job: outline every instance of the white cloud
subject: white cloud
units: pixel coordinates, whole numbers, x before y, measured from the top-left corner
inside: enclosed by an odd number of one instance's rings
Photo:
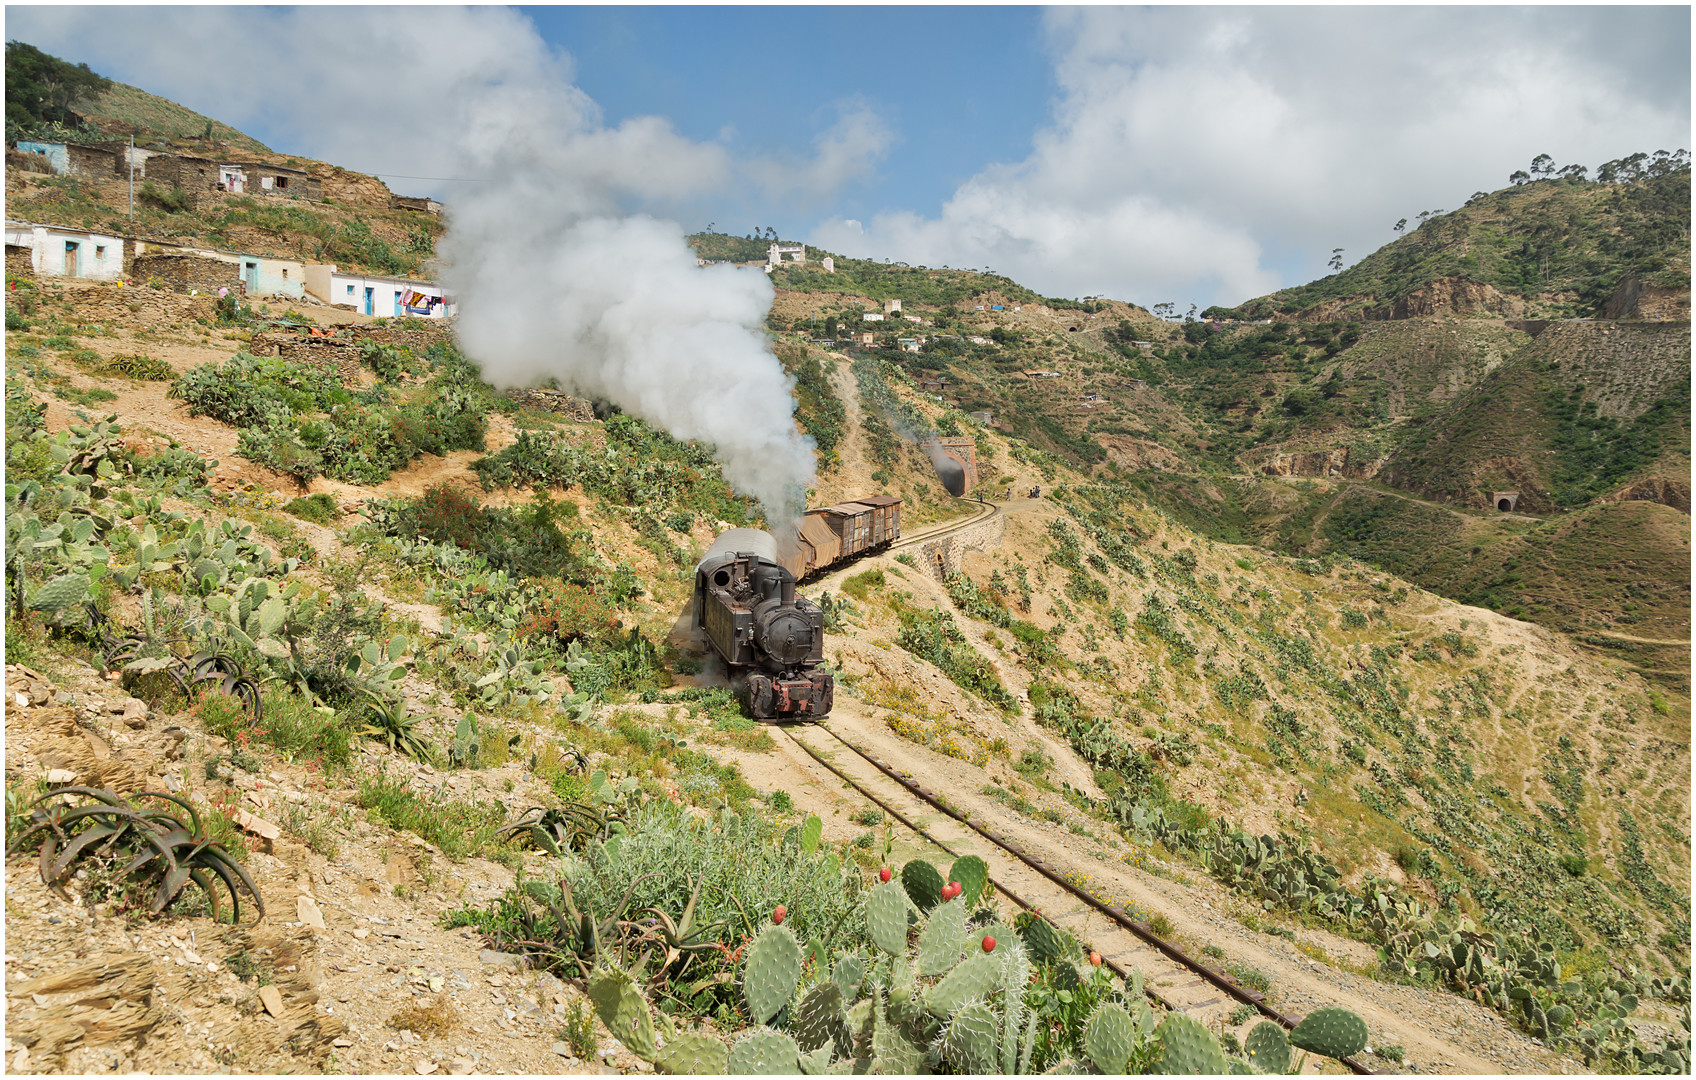
[[[1229,303],[1325,273],[1323,262],[1335,245],[1353,262],[1393,238],[1388,228],[1397,218],[1459,205],[1473,190],[1499,187],[1538,152],[1590,166],[1631,152],[1689,145],[1689,12],[1683,8],[1183,8],[1091,8],[1050,12],[1049,28],[1061,93],[1050,125],[1036,134],[1032,155],[1017,164],[991,166],[961,186],[934,218],[896,212],[877,216],[862,229],[827,221],[814,229],[813,242],[850,253],[935,265],[988,266],[1055,296],[1104,293],[1148,303],[1183,299]]]
[[[833,194],[851,182],[869,176],[886,156],[895,139],[894,132],[876,112],[863,101],[852,100],[838,103],[838,121],[816,137],[812,159],[803,162],[767,160],[751,163],[750,170],[771,198],[797,197],[815,201]]]

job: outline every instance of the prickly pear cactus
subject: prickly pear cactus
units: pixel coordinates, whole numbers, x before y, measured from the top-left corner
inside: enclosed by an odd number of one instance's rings
[[[1033,961],[1040,965],[1050,963],[1065,956],[1066,951],[1063,939],[1047,922],[1039,918],[1032,918],[1021,932],[1021,936]]]
[[[981,896],[988,882],[988,868],[984,860],[975,855],[966,855],[956,860],[949,871],[949,880],[957,882],[962,886],[962,902],[968,906],[976,904]]]
[[[907,1040],[890,1017],[886,1015],[881,991],[874,991],[871,1014],[871,1072],[892,1075],[916,1073],[924,1058],[923,1052]]]
[[[866,975],[867,969],[864,958],[856,952],[841,955],[832,967],[830,978],[837,985],[845,1002],[853,1000],[857,995]]]
[[[588,995],[595,1006],[598,1015],[611,1034],[644,1061],[654,1061],[658,1049],[653,1020],[649,1006],[629,975],[623,971],[601,968],[592,973],[587,984]]]
[[[1361,1052],[1368,1043],[1367,1026],[1358,1015],[1349,1010],[1333,1006],[1326,1006],[1314,1011],[1290,1032],[1290,1042],[1296,1047],[1332,1058],[1344,1058]]]
[[[804,997],[792,1012],[789,1029],[801,1053],[809,1054],[823,1047],[833,1047],[836,1056],[847,1056],[852,1048],[842,992],[836,983],[827,981],[818,985]]]
[[[1000,972],[1000,962],[991,955],[980,952],[959,963],[939,982],[927,991],[924,998],[926,1008],[935,1017],[946,1018],[956,1013],[967,1003],[985,997],[995,988]]]
[[[1264,1021],[1251,1030],[1244,1041],[1244,1050],[1250,1063],[1261,1073],[1285,1074],[1289,1070],[1291,1055],[1291,1045],[1287,1034],[1279,1024],[1269,1021]]]
[[[1217,1075],[1228,1071],[1228,1061],[1217,1039],[1197,1021],[1184,1014],[1171,1012],[1155,1030],[1155,1038],[1161,1045],[1160,1071],[1167,1074],[1184,1074]]]
[[[725,1073],[728,1059],[726,1047],[717,1039],[704,1033],[689,1032],[670,1039],[654,1060],[655,1068],[669,1074],[720,1075]]]
[[[963,944],[966,938],[966,912],[964,903],[957,899],[937,905],[932,911],[918,938],[916,958],[916,970],[919,975],[941,975],[951,970],[961,957]]]
[[[795,1043],[788,1035],[766,1027],[758,1027],[751,1030],[732,1047],[728,1055],[725,1072],[732,1075],[779,1075],[800,1073],[800,1053]]]
[[[908,897],[902,887],[891,882],[875,886],[867,896],[864,909],[868,932],[874,944],[882,951],[894,955],[903,955],[906,951],[908,928]]]
[[[801,972],[803,960],[801,947],[790,930],[783,926],[771,926],[766,928],[749,948],[744,967],[743,993],[753,1021],[763,1025],[779,1012],[792,996]]]
[[[922,859],[915,859],[908,862],[901,871],[901,880],[908,896],[921,912],[930,912],[941,900],[941,891],[945,883],[940,874],[931,863]]]
[[[1083,1050],[1100,1071],[1106,1074],[1122,1074],[1139,1038],[1136,1026],[1128,1012],[1117,1003],[1107,1002],[1099,1006],[1086,1023],[1083,1034]]]
[[[955,1013],[939,1043],[942,1058],[957,1072],[967,1074],[984,1074],[997,1072],[997,1019],[992,1009],[981,1001],[965,1006]]]

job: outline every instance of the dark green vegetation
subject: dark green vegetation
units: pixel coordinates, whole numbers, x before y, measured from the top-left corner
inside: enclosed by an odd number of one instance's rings
[[[1640,162],[1633,179],[1616,169],[1613,183],[1551,178],[1473,196],[1462,209],[1426,218],[1411,232],[1338,274],[1228,309],[1209,310],[1255,320],[1272,314],[1304,315],[1327,302],[1338,302],[1346,311],[1388,312],[1411,294],[1442,279],[1455,278],[1487,285],[1505,294],[1530,298],[1553,294],[1549,315],[1592,317],[1628,276],[1658,287],[1689,287],[1689,155],[1681,153]]]
[[[293,477],[303,485],[319,474],[352,483],[377,484],[421,454],[442,454],[461,449],[483,450],[491,392],[477,377],[476,370],[448,345],[435,345],[424,358],[432,375],[422,386],[407,386],[403,381],[386,381],[368,390],[347,391],[335,377],[309,365],[239,353],[221,365],[202,365],[185,374],[173,387],[170,394],[187,402],[191,415],[205,415],[241,429],[238,454]]]
[[[74,109],[113,86],[112,82],[91,71],[86,64],[74,65],[44,53],[32,46],[18,41],[7,41],[6,46],[6,142],[43,136],[50,139],[77,133],[82,123]]]
[[[778,356],[785,369],[796,381],[796,418],[801,427],[814,440],[820,471],[832,469],[840,463],[838,449],[845,435],[846,412],[831,385],[819,356],[800,346],[779,347]]]
[[[85,64],[71,65],[22,42],[8,41],[6,65],[7,141],[37,137],[52,141],[67,138],[112,138],[134,133],[140,146],[147,137],[173,139],[214,138],[235,143],[243,148],[265,152],[267,148],[236,130],[167,100],[93,73]]]

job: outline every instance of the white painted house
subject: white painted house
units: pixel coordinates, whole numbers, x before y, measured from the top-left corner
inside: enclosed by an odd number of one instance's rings
[[[308,264],[305,268],[305,288],[311,295],[329,304],[351,308],[360,313],[379,316],[445,318],[457,314],[457,305],[447,298],[442,288],[436,284],[406,279],[338,271],[334,264]]]
[[[32,269],[39,276],[76,277],[97,280],[117,280],[123,275],[123,238],[57,226],[11,221],[5,222],[5,244],[9,246],[29,249]]]
[[[247,297],[280,297],[299,299],[305,294],[306,264],[296,260],[279,259],[208,247],[182,245],[143,239],[131,240],[134,255],[185,255],[236,264]]]

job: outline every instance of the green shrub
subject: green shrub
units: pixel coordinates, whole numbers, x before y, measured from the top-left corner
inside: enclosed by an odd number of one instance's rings
[[[284,511],[300,519],[322,525],[327,525],[341,517],[341,510],[334,497],[327,493],[320,492],[315,494],[296,498],[283,506]]]

